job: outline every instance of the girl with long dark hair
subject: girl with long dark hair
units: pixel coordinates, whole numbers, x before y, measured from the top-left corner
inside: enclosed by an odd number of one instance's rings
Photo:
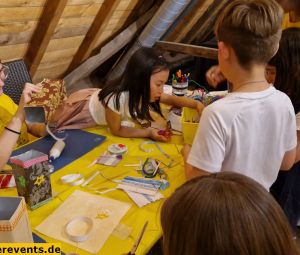
[[[111,84],[106,85],[102,90],[98,89],[89,89],[81,90],[72,94],[69,98],[57,111],[51,120],[57,123],[58,129],[84,128],[99,125],[108,125],[112,134],[117,136],[126,137],[148,137],[154,140],[161,141],[167,141],[171,138],[160,133],[157,130],[150,127],[144,128],[137,128],[136,124],[153,121],[153,116],[151,113],[162,116],[160,103],[182,107],[183,106],[198,109],[200,112],[204,106],[199,102],[189,98],[172,96],[163,93],[163,86],[167,82],[169,74],[169,65],[160,52],[152,48],[148,48],[142,47],[133,54],[128,63],[124,73],[120,80]]]

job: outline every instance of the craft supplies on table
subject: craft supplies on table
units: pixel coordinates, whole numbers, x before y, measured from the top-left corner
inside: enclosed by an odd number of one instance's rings
[[[147,178],[151,178],[155,177],[158,172],[159,168],[159,166],[161,162],[157,162],[155,159],[151,158],[147,158],[142,167],[142,171],[143,175]]]
[[[168,161],[167,163],[161,162],[162,163],[169,168],[173,166],[174,165],[174,161],[160,146],[157,142],[153,141],[145,141],[141,143],[140,142],[139,148],[141,151],[149,153],[149,152],[153,152],[153,149],[145,149],[145,145],[152,144],[158,149],[161,154],[165,156],[165,157]]]
[[[67,174],[69,175],[65,175],[60,178],[62,183],[67,184],[69,184],[71,186],[78,186],[84,183],[85,180],[84,179],[82,175],[80,174]]]
[[[124,190],[130,198],[134,201],[136,205],[140,208],[144,206],[159,200],[163,198],[165,197],[159,192],[156,192],[156,193],[152,195],[141,193],[137,193],[139,192],[128,190],[130,189],[123,188]]]
[[[61,154],[63,150],[64,149],[66,144],[65,143],[63,140],[57,140],[50,150],[49,155],[49,161],[51,162],[58,158]]]
[[[185,143],[192,144],[193,139],[200,119],[200,115],[198,113],[195,109],[187,108],[183,107],[182,109],[173,108],[169,111],[168,115],[168,119],[169,119],[172,125],[172,129],[183,132],[183,135]],[[208,92],[205,88],[201,86],[201,88],[193,91],[189,91],[187,96],[192,98],[202,103],[206,106],[226,96],[228,92],[226,91],[218,91]],[[193,80],[190,81],[194,82]]]
[[[70,240],[76,242],[82,242],[86,241],[90,238],[93,228],[93,220],[89,217],[83,216],[79,216],[70,220],[65,226],[65,232]],[[79,232],[81,232],[82,233],[78,233],[78,231],[75,231],[79,228],[84,230]]]
[[[87,185],[101,173],[98,171],[97,171],[85,181],[80,185],[83,187],[85,187]]]
[[[146,205],[156,201],[164,197],[159,191],[160,188],[162,190],[167,188],[170,184],[165,180],[157,180],[142,178],[137,178],[128,176],[121,180],[121,181],[117,186],[118,189],[121,189],[125,191],[131,199],[135,202],[138,207],[142,207]]]
[[[106,151],[104,153],[97,158],[91,163],[88,165],[88,169],[89,168],[96,164],[99,164],[107,166],[117,166],[118,163],[123,159],[123,155],[121,154],[116,154],[110,153]]]
[[[147,227],[148,223],[148,222],[147,220],[143,227],[140,234],[139,234],[138,238],[134,244],[131,250],[128,254],[129,255],[135,255],[136,253],[136,251],[141,241]]]
[[[11,187],[15,187],[16,185],[14,177],[12,173],[12,170],[0,170],[0,189],[11,188]]]
[[[169,187],[169,183],[168,181],[163,179],[159,180],[158,180],[143,178],[128,176],[126,176],[126,177],[122,179],[121,183],[126,183],[142,187],[152,189],[158,191],[159,189],[164,190]]]
[[[81,130],[66,130],[64,136],[66,136],[65,141],[66,145],[60,157],[50,163],[54,166],[54,172],[71,163],[96,147],[103,143],[106,137],[102,135],[95,134]],[[22,147],[16,150],[12,154],[13,156],[20,154],[32,149],[48,154],[50,150],[56,141],[50,136],[46,136]]]
[[[93,220],[93,226],[89,237],[86,241],[77,243],[79,248],[91,253],[97,253],[101,248],[114,229],[119,223],[122,218],[130,208],[131,204],[103,197],[78,190],[76,190],[53,212],[41,223],[35,228],[38,231],[43,234],[61,241],[74,245],[75,244],[64,231],[66,224],[77,217],[87,217]],[[107,217],[103,219],[103,212],[105,209],[108,213]],[[72,235],[76,235],[74,231]],[[83,230],[78,229],[79,232]]]
[[[191,145],[193,143],[194,137],[196,133],[198,126],[200,118],[199,114],[197,111],[197,110],[185,107],[183,107],[182,115],[181,119],[183,136],[184,142]]]
[[[126,153],[128,149],[126,145],[124,144],[118,143],[120,144],[113,144],[109,146],[108,147],[108,152],[110,152],[112,154],[121,155]]]
[[[184,74],[180,71],[182,70],[178,70],[175,75],[173,73],[172,78],[172,94],[176,96],[184,96],[187,94],[188,88],[188,78],[190,74]]]
[[[169,111],[168,116],[168,118],[171,123],[172,129],[176,130],[177,131],[182,132],[181,116],[182,114],[182,108],[173,108]]]
[[[80,139],[77,146],[81,148],[90,146],[90,142],[94,145],[94,140],[88,137],[107,137],[107,143],[94,147],[77,158],[73,158],[72,162],[54,172],[51,177],[54,198],[48,203],[34,211],[29,211],[29,216],[33,233],[34,240],[37,242],[61,242],[62,251],[66,254],[75,253],[82,255],[90,255],[94,253],[82,249],[80,244],[78,250],[76,242],[68,242],[57,239],[41,233],[34,229],[65,202],[75,190],[85,190],[98,197],[103,197],[92,190],[94,189],[101,191],[114,190],[121,180],[128,176],[136,178],[138,177],[148,181],[165,181],[158,178],[152,179],[142,178],[136,171],[136,167],[124,167],[124,165],[130,165],[145,161],[147,157],[152,157],[162,162],[160,167],[164,167],[163,163],[167,164],[170,160],[165,156],[152,144],[146,144],[142,145],[143,149],[152,150],[148,155],[138,147],[144,141],[150,141],[147,139],[132,139],[116,137],[109,132],[106,127],[97,126],[86,131],[76,132],[77,135],[81,135],[85,139]],[[153,203],[149,201],[150,197],[135,192],[120,190],[105,193],[105,197],[132,205],[120,222],[97,253],[98,255],[105,254],[122,254],[129,251],[138,237],[142,227],[148,219],[149,222],[148,229],[143,237],[136,254],[146,254],[150,249],[162,235],[161,229],[157,220],[157,213],[163,201],[160,199]],[[171,185],[168,189],[156,191],[157,197],[151,198],[153,201],[161,196],[166,197],[170,196],[175,189],[186,181],[180,151],[182,139],[181,138],[175,143],[174,139],[167,143],[158,143],[162,150],[177,162],[169,169],[165,168],[168,173],[168,179]],[[87,168],[87,165],[105,151],[109,145],[119,143],[126,144],[128,151],[119,164],[114,167],[108,167],[101,165],[96,165],[92,168]],[[86,181],[95,174],[97,176],[84,187],[81,186],[69,187],[70,184],[63,184],[60,179],[64,175],[80,173]],[[15,187],[10,189],[0,190],[0,196],[13,196],[17,195]],[[95,203],[100,205],[99,212],[99,218],[107,217],[108,211],[113,212],[110,208],[100,206],[101,202]],[[68,151],[70,144],[66,140],[66,147],[61,156],[53,162],[55,164],[63,159]],[[45,142],[54,142],[52,138],[43,140]],[[90,205],[85,201],[80,203],[86,207]],[[125,232],[124,228],[117,228],[120,224],[127,227]],[[102,243],[102,229],[98,231]],[[54,228],[57,221],[55,217],[52,224]],[[62,214],[62,217],[69,216],[69,210],[68,213]],[[69,134],[67,139],[72,138],[73,134]],[[105,219],[101,219],[101,221],[107,221],[111,216]],[[45,152],[48,154],[51,144]],[[134,203],[131,197],[138,200]],[[67,218],[66,225],[71,218]],[[92,136],[84,136],[87,133]],[[82,243],[83,245],[91,239]],[[140,206],[135,206],[136,202]],[[96,174],[98,171],[102,174]],[[73,155],[67,154],[68,157]],[[72,218],[76,217],[74,214]]]
[[[110,154],[103,154],[105,155],[101,155],[96,161],[97,164],[100,164],[108,166],[116,166],[122,159],[123,158],[122,155]]]

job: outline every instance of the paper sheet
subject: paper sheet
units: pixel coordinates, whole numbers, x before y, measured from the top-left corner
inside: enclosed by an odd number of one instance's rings
[[[164,197],[160,192],[156,192],[156,194],[154,195],[149,195],[133,192],[128,190],[124,190],[128,195],[136,204],[138,207],[142,207],[146,205],[156,201],[163,198]]]
[[[43,234],[75,246],[77,244],[70,240],[65,232],[65,227],[68,222],[76,217],[81,216],[90,217],[93,221],[93,226],[90,239],[84,242],[78,243],[78,247],[91,253],[98,253],[114,229],[119,223],[122,217],[124,216],[131,206],[131,204],[122,202],[81,191],[76,190],[65,200],[63,204],[59,207],[39,225],[35,229]],[[109,210],[109,217],[105,218],[98,217],[102,210]]]

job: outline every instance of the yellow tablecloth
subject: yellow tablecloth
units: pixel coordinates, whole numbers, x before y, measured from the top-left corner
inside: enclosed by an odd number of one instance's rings
[[[33,211],[28,210],[32,229],[35,233],[48,242],[58,242],[56,240],[35,232],[34,228],[39,224],[50,214],[76,189],[89,192],[88,189],[80,187],[72,187],[66,184],[61,184],[60,177],[72,173],[80,173],[87,178],[99,169],[103,175],[109,178],[116,179],[121,179],[126,176],[131,176],[142,177],[133,167],[126,167],[125,164],[138,164],[140,157],[144,163],[146,157],[152,157],[166,163],[170,162],[154,145],[148,144],[143,147],[148,149],[152,148],[153,152],[147,153],[140,150],[139,145],[147,139],[127,138],[122,138],[113,136],[108,132],[106,127],[98,127],[85,130],[108,137],[105,142],[80,158],[51,175],[51,183],[54,196],[57,194],[50,202]],[[136,254],[146,254],[161,236],[162,232],[160,226],[160,215],[159,210],[164,200],[160,200],[140,208],[139,209],[123,190],[116,190],[101,196],[131,203],[132,207],[122,219],[121,223],[133,229],[128,239],[122,240],[112,234],[98,254],[105,255],[116,255],[123,254],[130,251],[140,232],[145,222],[149,221],[148,227],[138,248]],[[175,161],[176,165],[170,168],[164,167],[164,169],[168,175],[168,180],[171,186],[161,193],[167,197],[179,186],[186,181],[183,169],[183,161],[180,153],[182,141],[182,136],[173,136],[171,142],[167,143],[160,143],[161,148]],[[109,167],[96,164],[90,168],[86,167],[106,150],[109,145],[114,143],[123,143],[127,145],[128,151],[123,160],[115,167]],[[99,188],[107,189],[115,187],[116,183],[111,182],[99,175],[90,184]],[[17,196],[17,191],[13,188],[10,189],[0,190],[0,196]],[[77,248],[68,244],[62,243],[62,250],[66,253],[75,252]],[[76,251],[81,255],[90,254],[82,250]]]

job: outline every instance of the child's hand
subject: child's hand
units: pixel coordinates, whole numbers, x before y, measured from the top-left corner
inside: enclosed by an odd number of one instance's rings
[[[41,86],[32,84],[30,83],[26,83],[23,90],[20,100],[17,112],[16,111],[15,117],[16,117],[22,120],[23,122],[25,118],[25,114],[24,109],[25,105],[29,103],[31,100],[32,93],[37,93],[41,91]]]
[[[220,67],[216,65],[217,66],[212,66],[206,73],[206,79],[209,85],[215,87],[220,83],[226,80],[226,79],[222,73]]]
[[[158,134],[166,137],[171,137],[172,133],[170,130],[160,130],[159,129]]]
[[[32,84],[30,83],[26,83],[23,90],[20,101],[19,105],[20,107],[24,107],[25,105],[31,101],[31,97],[33,93],[37,93],[41,91],[41,86]]]
[[[200,116],[204,108],[205,107],[203,103],[199,102],[197,102],[197,108],[196,108],[199,114]]]
[[[161,132],[154,129],[149,128],[149,135],[150,133],[149,138],[150,138],[156,141],[166,142],[170,140],[171,136],[170,134],[165,134],[167,133],[162,134]]]

